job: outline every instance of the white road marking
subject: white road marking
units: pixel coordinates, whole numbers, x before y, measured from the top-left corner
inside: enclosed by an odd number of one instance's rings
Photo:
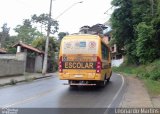
[[[122,79],[122,83],[121,86],[113,98],[112,102],[109,104],[107,108],[111,108],[111,106],[115,100],[118,96],[122,89],[124,85],[124,78],[121,74],[117,74],[120,75]]]
[[[52,89],[45,91],[39,94],[33,96],[29,98],[19,101],[15,102],[16,103],[8,104],[1,107],[6,108],[7,108],[17,105],[25,103],[33,100],[41,97],[44,96],[50,92],[51,92],[55,89]],[[107,108],[111,108],[111,106],[118,96],[122,89],[124,85],[124,77],[122,75],[118,74],[116,75],[120,75],[122,79],[122,82],[121,86],[113,98],[112,102],[109,104]],[[104,112],[105,113],[107,110]]]

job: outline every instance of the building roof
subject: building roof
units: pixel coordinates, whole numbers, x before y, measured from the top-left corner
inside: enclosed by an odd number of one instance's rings
[[[0,49],[0,53],[7,53],[7,51],[1,48]]]
[[[44,54],[44,52],[40,50],[29,45],[25,44],[21,42],[18,43],[12,46],[14,47],[21,46],[21,47],[26,49],[40,54]]]

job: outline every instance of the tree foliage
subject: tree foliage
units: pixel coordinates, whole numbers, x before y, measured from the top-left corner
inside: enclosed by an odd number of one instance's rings
[[[155,49],[153,47],[154,43],[153,42],[152,36],[153,32],[152,26],[145,25],[147,24],[144,22],[141,23],[139,23],[136,29],[138,36],[136,42],[136,54],[139,58],[139,60],[141,63],[145,63],[146,61],[149,62],[153,61],[155,59],[154,55],[155,57]]]
[[[54,37],[50,37],[49,40],[48,55],[48,70],[47,68],[48,71],[46,72],[53,72],[54,68],[58,66],[57,65],[55,59],[55,52],[59,51],[58,50],[58,45],[57,41]],[[46,41],[45,37],[38,37],[40,38],[36,38],[32,43],[32,46],[39,49],[43,51],[45,51],[45,45]]]
[[[111,17],[112,26],[113,32],[113,38],[114,38],[119,50],[123,48],[125,49],[125,54],[127,57],[129,63],[140,63],[144,64],[144,63],[152,61],[158,58],[160,58],[160,15],[160,1],[158,0],[112,0],[112,4],[115,8],[115,9]]]
[[[48,23],[50,20],[50,29],[52,34],[54,34],[58,29],[58,22],[55,20],[51,18],[50,19],[48,14],[42,14],[38,16],[35,14],[30,18],[32,19],[24,19],[22,25],[17,25],[14,29],[14,30],[17,34],[18,35],[10,36],[9,33],[10,28],[6,26],[8,25],[5,22],[3,25],[1,28],[2,28],[2,32],[0,32],[0,44],[3,47],[7,48],[9,53],[15,53],[15,51],[12,46],[16,43],[20,41],[21,41],[27,44],[32,44],[36,47],[44,51],[45,49],[45,36],[41,31],[40,33],[38,28],[37,30],[37,27],[40,23],[42,28],[42,26],[44,26],[46,31],[49,29],[47,28],[49,23]],[[57,43],[53,37],[50,38],[49,51],[49,55],[51,55],[54,53],[51,53],[57,49]]]
[[[43,51],[45,51],[45,45],[46,39],[44,37],[41,37],[34,39],[32,43],[32,46],[39,49]],[[48,55],[50,56],[54,55],[54,52],[58,50],[57,49],[58,45],[57,47],[57,42],[54,37],[50,37],[49,40],[49,46]]]
[[[31,44],[34,39],[40,36],[42,36],[42,35],[39,31],[38,32],[36,28],[32,26],[31,21],[29,19],[25,19],[23,22],[23,25],[16,25],[18,26],[14,29],[16,33],[17,32],[18,33],[17,38],[18,39],[28,44]]]
[[[62,40],[64,36],[69,35],[69,33],[67,32],[59,32],[58,35],[58,40],[61,41]]]
[[[112,26],[113,32],[113,36],[116,40],[116,43],[118,47],[118,51],[122,53],[122,50],[121,49],[125,47],[128,50],[130,50],[131,46],[128,46],[129,43],[132,43],[133,37],[133,32],[132,15],[132,11],[131,13],[132,6],[132,2],[129,0],[113,0],[112,2],[112,6],[113,5],[117,7],[113,13],[111,17]],[[132,53],[128,52],[126,52],[128,56],[132,56]]]
[[[9,33],[10,29],[11,28],[7,27],[7,23],[4,23],[2,27],[1,26],[2,30],[0,33],[0,47],[4,47],[2,48],[6,47],[5,43],[9,40],[10,36]]]
[[[44,26],[46,31],[48,30],[48,25],[49,23],[48,22],[50,21],[50,33],[53,34],[57,32],[58,28],[58,22],[55,20],[51,18],[50,19],[48,14],[40,14],[38,17],[35,13],[31,18],[32,18],[32,22],[41,24],[41,26]]]

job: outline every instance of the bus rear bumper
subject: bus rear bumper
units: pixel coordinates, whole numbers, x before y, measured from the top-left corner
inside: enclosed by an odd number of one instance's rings
[[[81,83],[63,83],[63,85],[69,85],[73,86],[71,85],[76,86],[96,86],[98,84],[93,84]]]
[[[93,81],[97,81],[95,80],[99,81],[97,80],[103,80],[103,79],[100,74],[90,75],[84,74],[80,75],[82,74],[72,74],[68,75],[64,74],[59,74],[59,79],[62,80],[86,80],[90,81],[88,80]]]

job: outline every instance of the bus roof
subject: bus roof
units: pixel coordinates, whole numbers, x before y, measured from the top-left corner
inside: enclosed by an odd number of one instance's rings
[[[79,37],[84,37],[85,36],[93,38],[94,37],[95,37],[99,38],[97,37],[102,38],[98,35],[86,34],[70,34],[72,35],[68,35],[63,38],[73,38],[78,36]]]

